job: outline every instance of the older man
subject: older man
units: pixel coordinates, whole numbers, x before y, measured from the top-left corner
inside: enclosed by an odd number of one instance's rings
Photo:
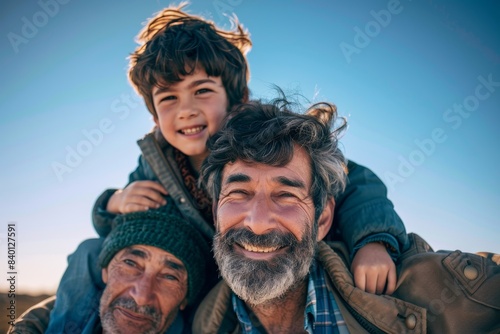
[[[197,298],[204,285],[206,256],[210,253],[207,243],[198,231],[178,215],[167,214],[161,211],[134,212],[115,219],[115,227],[104,241],[99,260],[102,267],[103,279],[106,285],[96,309],[84,328],[76,330],[79,333],[184,333],[190,331],[190,325],[184,323],[184,319],[180,312],[190,304],[197,302]],[[44,333],[52,302],[47,302],[35,307],[19,319],[11,329],[11,333]],[[76,332],[75,329],[66,328],[63,332]]]
[[[446,257],[432,253],[426,242],[412,234],[412,248],[401,257],[413,260],[413,264],[401,263],[399,287],[393,296],[404,297],[405,301],[398,298],[367,293],[355,287],[339,247],[335,251],[321,240],[330,228],[334,212],[334,195],[344,187],[345,178],[344,157],[337,147],[336,133],[330,133],[330,125],[335,123],[335,107],[327,104],[313,106],[308,115],[294,114],[277,105],[264,105],[257,102],[240,106],[227,124],[210,142],[211,153],[203,165],[201,176],[214,201],[214,216],[216,220],[216,235],[214,241],[214,253],[224,281],[218,284],[203,301],[196,314],[193,329],[195,333],[420,333],[426,333],[428,325],[434,332],[486,332],[499,329],[499,310],[494,305],[500,302],[498,288],[500,272],[496,264],[478,256],[451,253]],[[487,283],[476,297],[481,303],[470,302],[471,296],[465,293],[466,288],[455,282],[475,283],[481,275]],[[470,266],[468,274],[460,273],[467,262]],[[443,269],[446,261],[452,263],[449,268]],[[450,275],[450,267],[458,272]]]

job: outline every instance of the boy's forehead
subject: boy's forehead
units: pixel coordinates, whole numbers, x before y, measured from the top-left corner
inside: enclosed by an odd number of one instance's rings
[[[179,76],[180,81],[171,82],[160,78],[157,83],[152,89],[152,93],[155,94],[162,91],[167,91],[172,90],[186,86],[192,85],[194,86],[205,83],[210,83],[218,85],[222,85],[222,81],[220,76],[209,76],[203,67],[198,66],[193,72],[184,76]]]

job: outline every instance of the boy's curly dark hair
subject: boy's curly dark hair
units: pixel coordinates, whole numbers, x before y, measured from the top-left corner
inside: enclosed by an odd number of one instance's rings
[[[155,118],[157,114],[153,103],[152,90],[154,86],[163,87],[181,81],[184,76],[192,74],[199,67],[203,68],[209,76],[221,77],[229,102],[229,107],[248,100],[249,90],[247,85],[249,70],[245,55],[250,49],[252,45],[249,34],[238,21],[236,17],[231,18],[235,27],[232,31],[226,31],[216,28],[214,23],[197,16],[187,14],[182,10],[188,3],[182,3],[177,7],[170,7],[161,11],[148,21],[146,25],[137,37],[138,47],[130,56],[128,77],[134,88],[144,99],[148,109]]]

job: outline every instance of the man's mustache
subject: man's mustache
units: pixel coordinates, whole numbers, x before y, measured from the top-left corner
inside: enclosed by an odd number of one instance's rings
[[[259,247],[273,247],[280,248],[288,246],[294,246],[300,243],[292,233],[285,233],[277,231],[272,231],[266,234],[258,235],[247,229],[243,229],[232,229],[223,234],[218,233],[217,238],[221,241],[224,246],[231,246],[236,243],[241,245],[244,244]]]
[[[151,318],[155,321],[157,321],[161,318],[160,313],[155,307],[146,305],[142,306],[138,306],[136,302],[131,298],[120,297],[116,299],[111,303],[109,307],[110,309],[118,307],[131,311],[137,314],[143,315]]]

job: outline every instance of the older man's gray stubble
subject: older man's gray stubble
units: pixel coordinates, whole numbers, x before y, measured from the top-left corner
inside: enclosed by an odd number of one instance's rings
[[[137,333],[150,334],[157,334],[162,324],[162,319],[161,312],[155,308],[150,306],[138,306],[132,298],[127,298],[123,297],[115,299],[107,308],[107,311],[103,311],[107,299],[105,292],[101,301],[100,317],[104,333],[112,333],[116,334],[121,333],[114,317],[113,312],[117,307],[134,312],[135,313],[144,315],[152,319],[150,328],[146,327],[136,328]],[[130,330],[134,330],[134,323],[129,323]]]

